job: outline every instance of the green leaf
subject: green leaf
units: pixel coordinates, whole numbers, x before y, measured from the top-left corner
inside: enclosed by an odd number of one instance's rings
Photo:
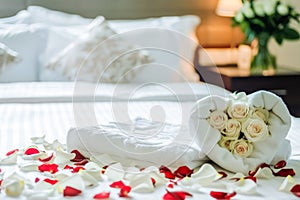
[[[274,37],[277,43],[280,45],[282,44],[283,40],[284,37],[283,37],[282,33],[278,32],[280,33],[274,33]]]
[[[299,39],[300,37],[299,33],[294,29],[286,27],[283,31],[283,34],[285,39],[294,40]]]

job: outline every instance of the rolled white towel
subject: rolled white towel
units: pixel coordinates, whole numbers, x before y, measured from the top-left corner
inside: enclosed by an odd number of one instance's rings
[[[204,153],[213,161],[222,167],[233,172],[241,172],[247,174],[250,170],[254,170],[260,163],[275,163],[280,160],[287,160],[291,152],[291,146],[289,141],[285,139],[288,133],[291,123],[291,117],[287,108],[281,98],[272,93],[265,91],[259,91],[246,96],[245,93],[234,94],[228,97],[210,96],[199,100],[193,108],[189,123],[190,128],[190,132]],[[224,141],[228,141],[228,137],[224,139],[224,134],[221,133],[223,129],[222,120],[226,123],[232,118],[237,119],[241,126],[239,138],[231,139],[226,145],[235,144],[231,142],[242,138],[251,144],[245,149],[252,153],[244,157],[233,152],[234,145],[225,147],[220,142],[221,136]],[[257,131],[248,129],[249,123],[245,122],[249,119],[260,119],[259,123],[265,120],[262,124],[266,125],[267,134],[262,138],[256,137],[251,142],[244,132]],[[211,115],[215,111],[220,111],[219,115],[224,117],[216,118],[211,117],[212,122],[209,120]],[[254,115],[253,110],[258,108],[266,110],[260,110]],[[244,113],[246,117],[239,119]],[[233,112],[234,105],[238,107]],[[267,110],[265,118],[263,113]],[[225,117],[222,113],[226,115]],[[251,127],[255,129],[256,127]]]
[[[137,119],[133,124],[129,124],[113,122],[107,125],[79,128],[73,128],[69,130],[67,138],[67,147],[69,151],[76,149],[83,153],[86,157],[91,157],[102,164],[106,165],[103,160],[96,159],[102,156],[100,155],[107,154],[114,160],[121,163],[124,166],[137,166],[141,167],[166,165],[174,168],[179,166],[186,165],[192,168],[199,166],[205,162],[207,158],[189,136],[187,128],[179,125],[175,125],[158,122],[153,122],[143,119]]]

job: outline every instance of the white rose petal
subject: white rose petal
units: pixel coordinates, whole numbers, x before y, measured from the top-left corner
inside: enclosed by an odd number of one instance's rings
[[[231,138],[227,137],[221,136],[221,138],[218,143],[220,147],[225,148],[229,151],[231,151],[230,146],[230,145],[233,140]]]
[[[228,115],[232,118],[237,119],[244,119],[248,116],[249,110],[250,109],[248,104],[247,102],[237,101],[232,101],[229,106],[227,110]]]
[[[54,159],[54,163],[58,164],[59,166],[64,165],[70,162],[71,159],[75,158],[76,155],[73,153],[69,153],[64,151],[58,150],[60,151],[56,151],[56,154]]]
[[[248,140],[252,142],[256,142],[265,140],[269,135],[269,131],[268,127],[264,122],[263,120],[259,119],[254,119],[248,118],[242,125],[242,131],[245,135]]]
[[[4,158],[0,159],[0,165],[13,165],[17,163],[17,158],[18,154],[16,152]]]
[[[82,178],[79,174],[75,174],[62,180],[55,184],[55,187],[59,193],[63,193],[63,190],[68,186],[75,188],[75,189],[83,191],[85,187],[85,186],[84,182]]]
[[[89,187],[93,187],[98,186],[98,180],[90,174],[85,170],[82,170],[77,173],[82,177],[82,178],[84,181],[85,185]],[[99,173],[100,175],[100,170]]]
[[[105,170],[105,174],[108,178],[109,180],[114,181],[120,180],[124,178],[125,172],[121,164],[120,163],[116,163],[116,164],[111,165]]]
[[[259,168],[257,172],[256,172],[254,176],[257,178],[266,179],[270,179],[274,178],[274,177],[273,173],[271,169],[267,167],[263,167],[265,168]]]
[[[32,137],[31,140],[33,144],[43,144],[45,141],[45,135],[44,135],[40,137]]]
[[[10,182],[3,188],[5,188],[5,192],[7,196],[16,197],[17,197],[23,192],[25,183],[24,182],[23,180],[14,180]]]
[[[22,154],[22,158],[25,160],[38,160],[40,158],[44,158],[48,156],[45,152],[39,152],[39,153],[28,155],[24,154],[23,156]]]
[[[280,191],[286,192],[290,192],[290,191],[292,188],[296,183],[296,182],[292,176],[288,175],[281,184],[278,189]]]
[[[228,190],[230,191],[234,191],[238,193],[239,194],[252,195],[257,193],[257,184],[253,181],[251,179],[247,179],[241,178],[240,180],[235,182],[232,184],[228,184],[226,185]]]
[[[21,164],[19,167],[21,171],[26,172],[30,172],[39,171],[38,166],[41,164],[37,163],[23,163],[25,164]]]
[[[217,110],[212,112],[211,112],[210,116],[208,120],[209,124],[214,128],[221,130],[224,128],[228,119],[228,116],[222,111]]]
[[[267,109],[261,108],[254,108],[250,110],[250,114],[251,118],[256,118],[261,119],[266,123],[268,122],[270,113],[269,112]]]
[[[132,188],[133,191],[141,193],[147,193],[155,191],[153,190],[155,189],[151,180],[151,177],[147,174],[140,173],[142,174],[137,174],[133,177],[131,179],[129,183],[129,184]]]

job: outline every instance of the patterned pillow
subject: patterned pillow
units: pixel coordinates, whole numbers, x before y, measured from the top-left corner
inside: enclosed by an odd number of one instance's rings
[[[114,32],[107,24],[103,17],[98,17],[92,21],[88,28],[88,31],[66,47],[46,65],[47,67],[53,70],[58,71],[71,80],[75,80],[95,82],[108,82],[112,83],[121,82],[128,82],[134,75],[132,68],[151,62],[151,59],[143,51],[139,50],[134,46],[127,42]]]
[[[0,72],[7,66],[12,63],[14,63],[20,61],[20,59],[17,52],[14,51],[6,46],[5,44],[1,43],[0,44]]]

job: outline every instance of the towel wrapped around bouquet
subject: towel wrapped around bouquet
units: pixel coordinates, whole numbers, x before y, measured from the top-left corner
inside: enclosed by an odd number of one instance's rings
[[[245,93],[240,93],[229,95],[229,97],[213,96],[209,96],[199,100],[193,108],[189,123],[190,128],[190,132],[203,152],[213,161],[223,168],[233,172],[242,172],[246,174],[254,169],[262,163],[273,164],[281,160],[287,160],[291,152],[291,146],[288,140],[285,139],[288,133],[291,123],[291,118],[288,110],[281,98],[272,93],[265,91],[258,91],[247,96]]]
[[[69,130],[67,138],[67,147],[69,151],[76,149],[83,153],[86,156],[104,165],[108,165],[112,161],[103,160],[103,155],[107,155],[116,162],[120,162],[124,166],[137,166],[142,167],[166,165],[172,167],[177,167],[182,165],[186,165],[193,168],[202,164],[207,161],[207,157],[201,151],[197,144],[189,137],[188,128],[181,125],[175,125],[166,123],[149,121],[144,119],[138,118],[131,124],[112,122],[106,125],[94,126],[89,127],[73,128]]]

